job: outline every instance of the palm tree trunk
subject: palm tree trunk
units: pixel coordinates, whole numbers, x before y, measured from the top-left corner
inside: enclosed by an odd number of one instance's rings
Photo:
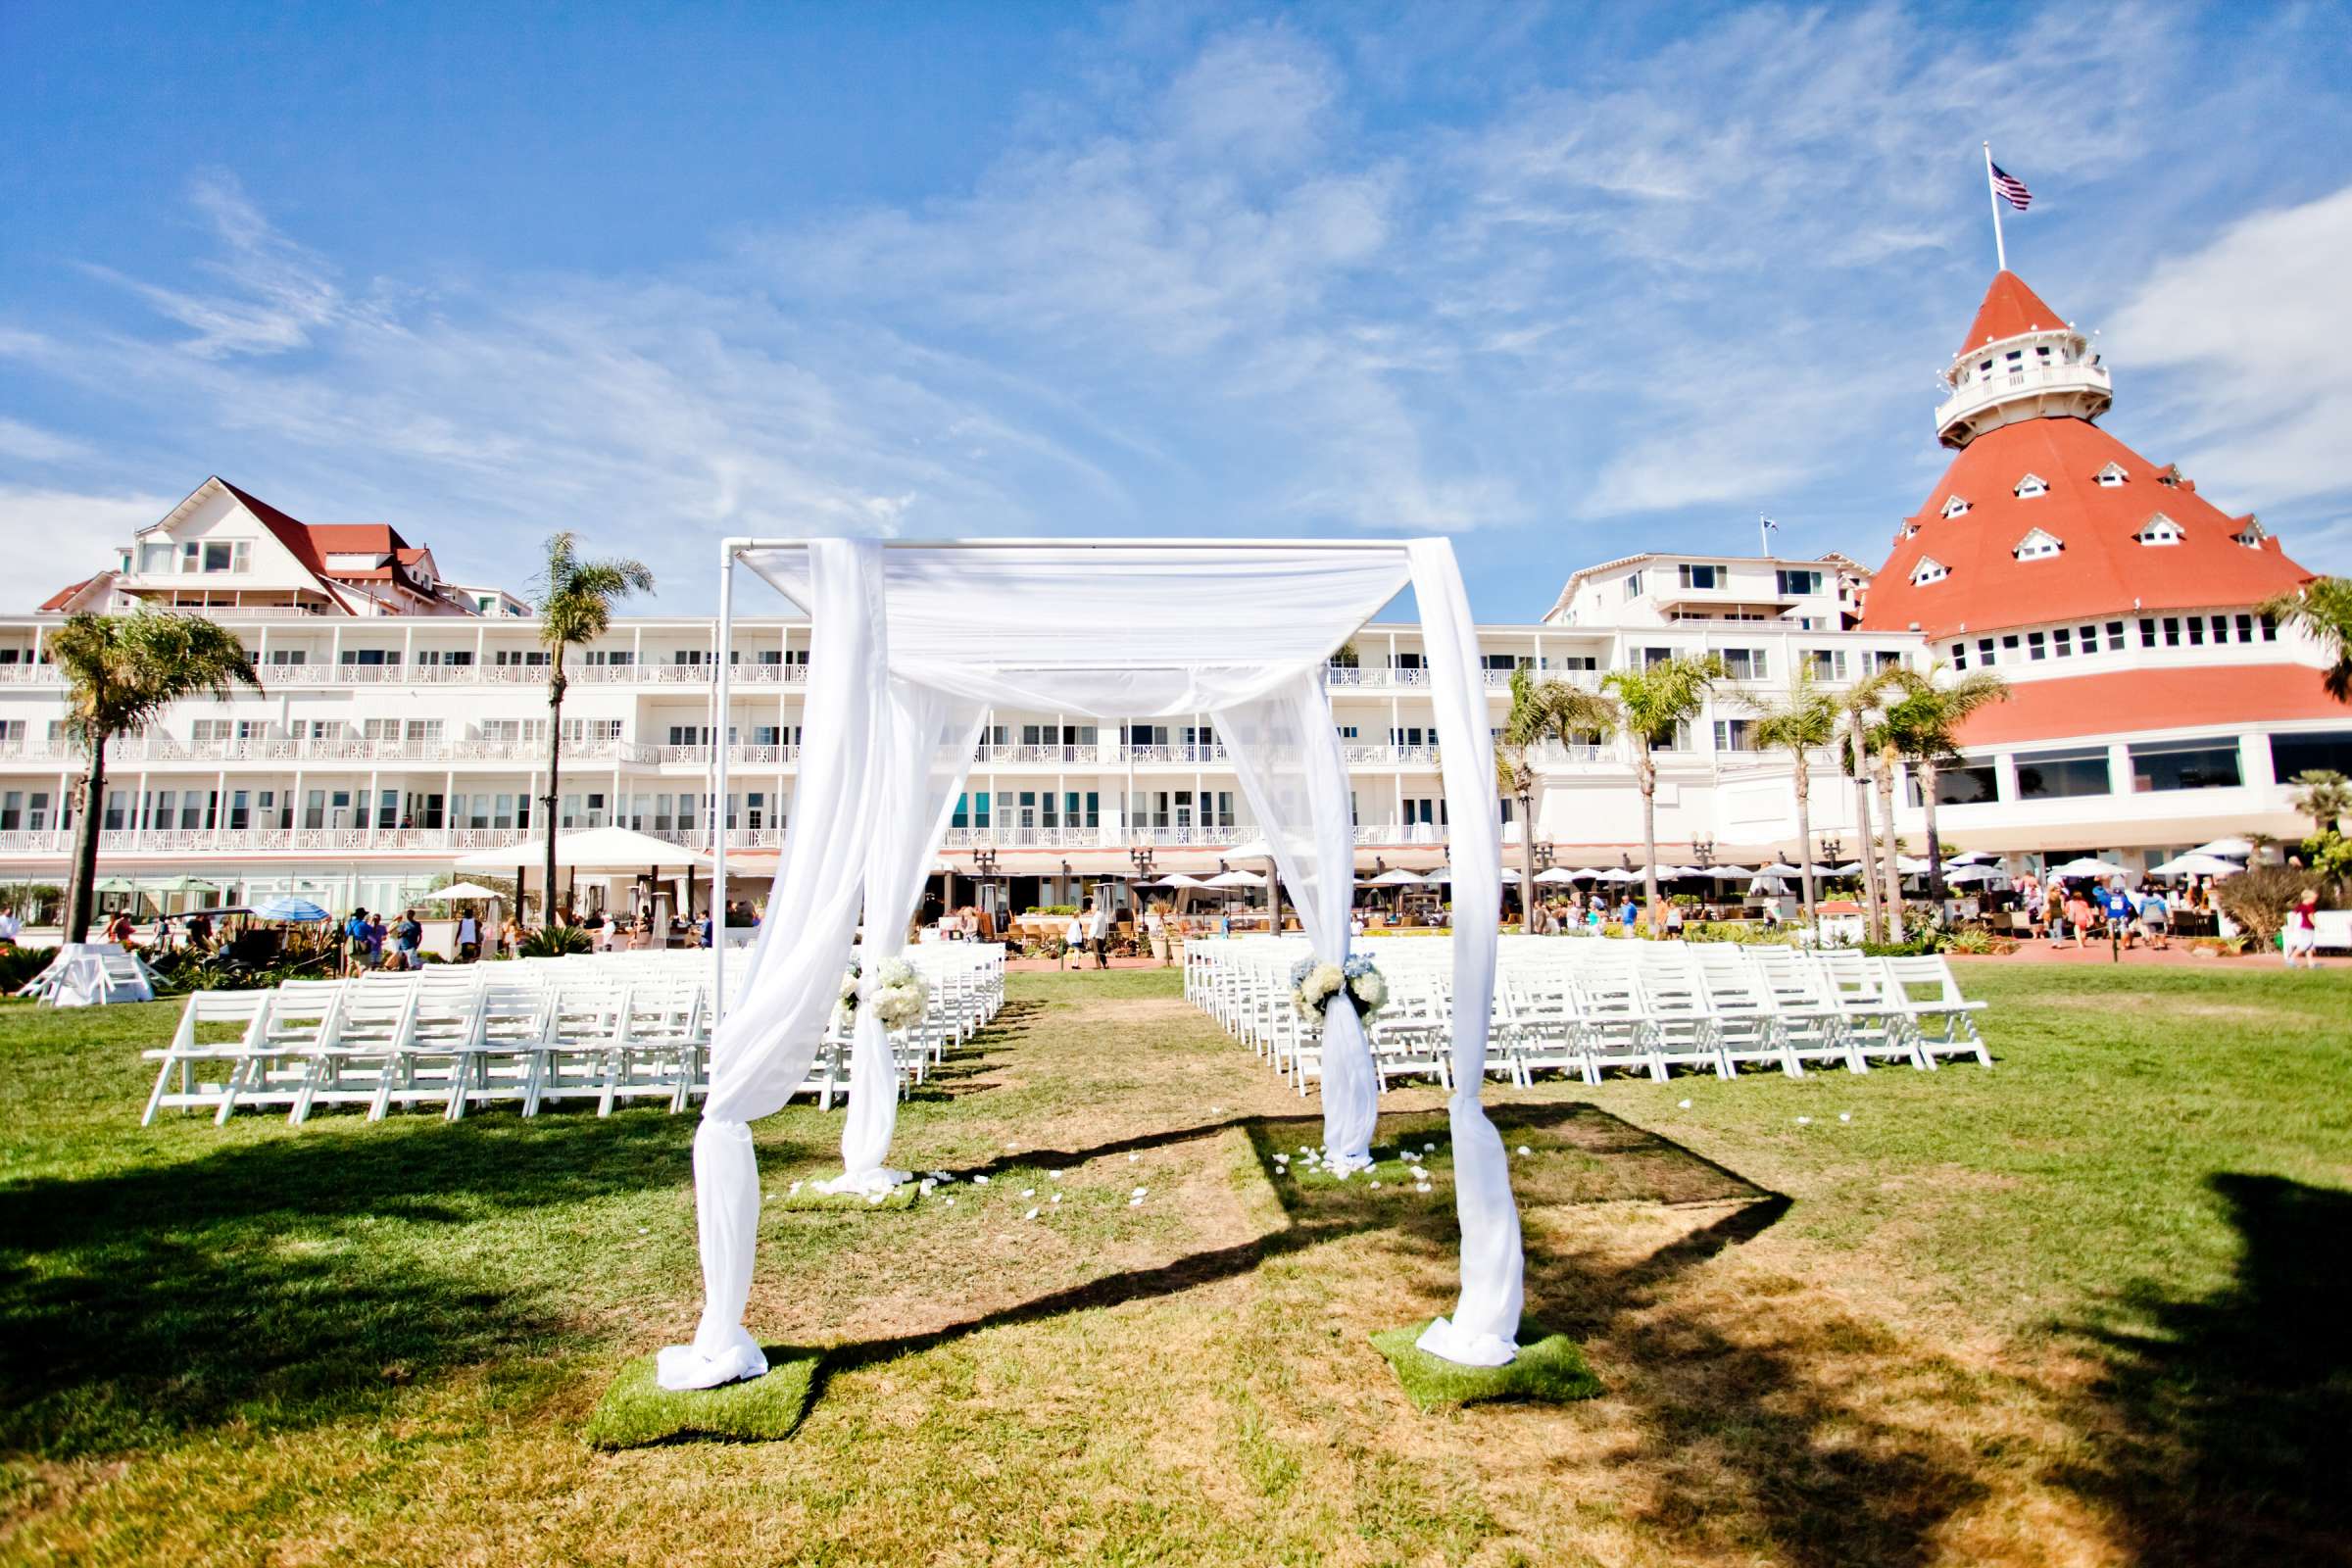
[[[107,737],[94,737],[82,788],[81,809],[75,825],[73,866],[61,943],[83,942],[95,914],[95,888],[105,773],[104,754]]]
[[[1877,876],[1873,868],[1875,841],[1870,801],[1868,759],[1859,717],[1855,715],[1850,721],[1848,743],[1853,769],[1857,837],[1854,856],[1862,869],[1861,880],[1866,893],[1868,930],[1873,941],[1885,941],[1885,920]]]
[[[1518,797],[1521,816],[1523,860],[1522,877],[1523,930],[1526,935],[1535,935],[1533,905],[1536,870],[1533,836],[1534,826],[1531,813],[1532,796],[1523,794]]]
[[[1904,940],[1903,904],[1897,856],[1893,797],[1893,769],[1889,760],[1882,756],[1874,760],[1873,773],[1879,798],[1882,834],[1881,862],[1885,883],[1884,895],[1889,942],[1898,943]]]
[[[560,768],[562,742],[561,713],[567,684],[563,667],[563,649],[556,649],[552,663],[549,685],[550,728],[547,795],[543,801],[543,926],[553,928],[557,922],[557,850],[560,793]]]
[[[1644,873],[1645,905],[1644,919],[1651,924],[1654,936],[1659,899],[1659,889],[1655,866],[1656,859],[1655,808],[1655,765],[1645,753],[1638,760],[1638,774],[1642,802],[1645,856]],[[1636,745],[1646,747],[1646,741],[1637,736]]]
[[[1817,931],[1817,899],[1809,817],[1809,783],[1807,760],[1801,747],[1796,750],[1793,779],[1796,817],[1799,834],[1799,861],[1801,873],[1805,922],[1808,929]]]
[[[1934,759],[1923,759],[1918,764],[1918,777],[1922,794],[1927,857],[1929,863],[1929,887],[1931,904],[1937,911],[1942,908],[1946,893],[1943,877],[1939,839],[1936,819],[1937,792],[1937,766]]]

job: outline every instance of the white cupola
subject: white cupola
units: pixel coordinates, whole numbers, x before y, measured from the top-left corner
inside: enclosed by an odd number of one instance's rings
[[[2112,405],[2111,377],[2085,336],[2065,321],[2013,272],[1997,273],[1971,326],[1962,348],[1939,377],[1950,392],[1935,415],[1939,441],[1957,450],[1990,429],[2034,417],[2065,416],[2094,419]]]

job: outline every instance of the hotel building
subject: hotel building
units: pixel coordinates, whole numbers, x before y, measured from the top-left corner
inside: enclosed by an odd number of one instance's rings
[[[1998,668],[2018,694],[1973,721],[1964,764],[1941,773],[1939,823],[1949,841],[2020,857],[2089,852],[2153,859],[2225,832],[2297,830],[2284,782],[2303,766],[2352,767],[2352,716],[2319,689],[2320,652],[2258,614],[2259,602],[2307,578],[2252,516],[2230,516],[2095,426],[2111,400],[2109,373],[2081,335],[2006,271],[1996,278],[1951,368],[1936,429],[1958,455],[1875,574],[1841,555],[1810,561],[1651,553],[1576,570],[1542,622],[1481,628],[1494,719],[1501,725],[1514,668],[1584,684],[1673,653],[1715,653],[1730,674],[1701,716],[1657,755],[1661,858],[1750,861],[1797,853],[1789,760],[1756,751],[1740,692],[1781,689],[1801,662],[1835,688],[1891,662]],[[308,524],[215,477],[122,548],[109,568],[0,623],[0,881],[63,881],[81,763],[64,733],[63,685],[43,643],[67,613],[156,605],[208,615],[238,632],[265,690],[179,706],[150,733],[114,742],[102,810],[101,875],[158,882],[189,872],[221,886],[226,903],[295,892],[330,906],[399,906],[475,850],[506,849],[530,865],[547,752],[546,660],[528,605],[510,593],[447,580],[432,553],[382,524]],[[714,743],[730,747],[725,821],[736,898],[760,893],[791,824],[809,628],[798,618],[743,619],[722,654],[711,617],[620,617],[571,667],[559,809],[564,828],[620,824],[684,845],[710,845]],[[1070,713],[995,713],[945,850],[959,873],[993,859],[988,897],[1016,907],[1065,897],[1071,880],[1132,871],[1132,851],[1149,847],[1154,871],[1208,871],[1253,828],[1209,718],[1111,724]],[[1446,815],[1417,625],[1373,623],[1339,654],[1328,683],[1350,767],[1362,864],[1428,868],[1445,858]],[[1563,865],[1640,862],[1641,808],[1626,739],[1540,750],[1534,836]],[[1829,755],[1812,760],[1814,832],[1853,853],[1852,792]],[[716,719],[712,678],[721,656],[732,662],[730,712]],[[1906,799],[1897,828],[1920,834],[1917,801]]]

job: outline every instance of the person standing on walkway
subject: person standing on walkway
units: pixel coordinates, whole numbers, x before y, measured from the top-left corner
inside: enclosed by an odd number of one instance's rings
[[[1107,896],[1100,896],[1093,902],[1087,936],[1100,971],[1109,968],[1107,948],[1112,926],[1112,915]]]
[[[2283,958],[2286,968],[2294,968],[2298,954],[2302,956],[2305,968],[2317,968],[2317,926],[2316,919],[2318,895],[2315,889],[2306,889],[2297,904],[2289,911],[2281,934]]]

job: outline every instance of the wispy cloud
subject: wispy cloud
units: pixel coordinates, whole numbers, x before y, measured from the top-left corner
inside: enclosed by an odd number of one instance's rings
[[[1973,161],[1981,134],[2030,150],[2045,241],[2096,200],[2071,254],[2110,296],[2133,295],[2108,340],[2115,357],[2221,394],[2161,407],[2214,475],[2271,502],[2329,494],[2329,434],[2346,416],[2345,373],[2321,351],[2346,324],[2317,269],[2350,238],[2342,198],[2281,210],[2149,272],[2168,236],[2145,197],[2244,158],[2175,115],[2192,63],[2219,95],[2255,68],[2217,57],[2193,13],[2055,10],[1976,31],[1904,8],[1723,11],[1678,27],[1460,5],[1320,32],[1312,12],[1255,24],[1149,5],[1113,15],[974,178],[912,200],[785,214],[626,277],[486,268],[358,276],[222,172],[198,177],[186,207],[201,241],[172,269],[89,257],[127,306],[91,322],[0,313],[0,359],[88,404],[131,407],[157,431],[138,489],[225,467],[303,516],[390,516],[473,574],[521,576],[539,534],[562,524],[652,560],[687,603],[702,596],[711,533],[1453,530],[1518,579],[1531,536],[1554,554],[1544,572],[1640,545],[1771,508],[1796,543],[1869,552],[1932,465],[1929,380],[1989,270]],[[71,490],[109,495],[118,452],[47,416],[0,424],[0,452]],[[2282,298],[2322,324],[2159,332],[2155,325]],[[10,542],[32,514],[0,513]]]

